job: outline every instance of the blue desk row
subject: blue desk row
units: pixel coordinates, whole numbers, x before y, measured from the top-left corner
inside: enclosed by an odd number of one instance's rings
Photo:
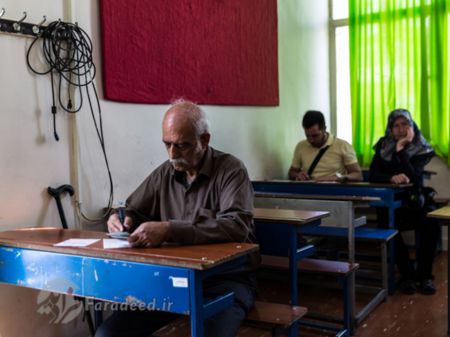
[[[139,308],[161,310],[190,315],[191,325],[191,337],[204,337],[204,320],[232,305],[234,297],[233,293],[223,295],[205,304],[202,294],[202,285],[204,279],[244,264],[249,260],[246,255],[257,250],[258,246],[253,244],[231,243],[191,246],[136,249],[103,249],[101,240],[90,246],[81,248],[55,247],[54,244],[71,238],[107,238],[105,233],[57,229],[53,228],[41,228],[10,231],[0,233],[0,282],[60,293],[133,305]]]
[[[326,196],[332,196],[351,197],[355,196],[380,198],[379,200],[370,202],[370,206],[383,207],[388,208],[388,216],[389,228],[395,228],[395,209],[399,208],[402,204],[398,196],[406,190],[411,184],[394,185],[392,184],[379,184],[363,182],[349,182],[345,183],[327,182],[302,182],[283,180],[264,180],[260,181],[252,181],[255,193],[262,194],[266,193],[272,195],[277,194],[297,196],[307,195],[310,196],[315,195],[323,197]],[[389,293],[393,293],[396,286],[395,273],[395,264],[393,256],[394,247],[391,247],[390,252],[391,257],[388,262],[389,287]]]

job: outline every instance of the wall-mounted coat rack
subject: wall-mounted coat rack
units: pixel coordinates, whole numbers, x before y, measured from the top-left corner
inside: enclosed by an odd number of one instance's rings
[[[3,17],[6,12],[5,8],[0,9],[0,32],[18,34],[32,36],[40,36],[44,31],[46,27],[42,25],[46,22],[46,17],[44,14],[42,22],[36,24],[23,21],[27,18],[27,12],[23,11],[23,16],[17,20],[12,20],[4,19]]]

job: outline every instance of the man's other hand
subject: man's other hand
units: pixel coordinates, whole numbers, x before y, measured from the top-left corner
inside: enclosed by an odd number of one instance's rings
[[[162,222],[155,222],[151,221],[142,223],[130,236],[128,240],[133,247],[159,247],[163,242],[167,240],[168,236],[169,228],[169,222],[166,221]]]

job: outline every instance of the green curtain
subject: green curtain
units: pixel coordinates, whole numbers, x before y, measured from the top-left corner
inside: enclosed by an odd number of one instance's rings
[[[450,0],[349,0],[350,68],[353,145],[362,166],[368,166],[374,153],[373,146],[380,137],[384,135],[388,113],[396,108],[405,108],[409,110],[424,135],[433,146],[437,154],[446,160],[450,165],[450,111],[449,40]]]

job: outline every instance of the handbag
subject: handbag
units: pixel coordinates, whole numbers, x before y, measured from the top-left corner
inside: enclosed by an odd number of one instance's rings
[[[405,201],[405,207],[412,209],[425,209],[428,211],[435,210],[437,207],[436,203],[434,199],[437,193],[435,189],[431,187],[426,187],[420,186],[422,187],[413,187],[409,189],[406,193]]]

